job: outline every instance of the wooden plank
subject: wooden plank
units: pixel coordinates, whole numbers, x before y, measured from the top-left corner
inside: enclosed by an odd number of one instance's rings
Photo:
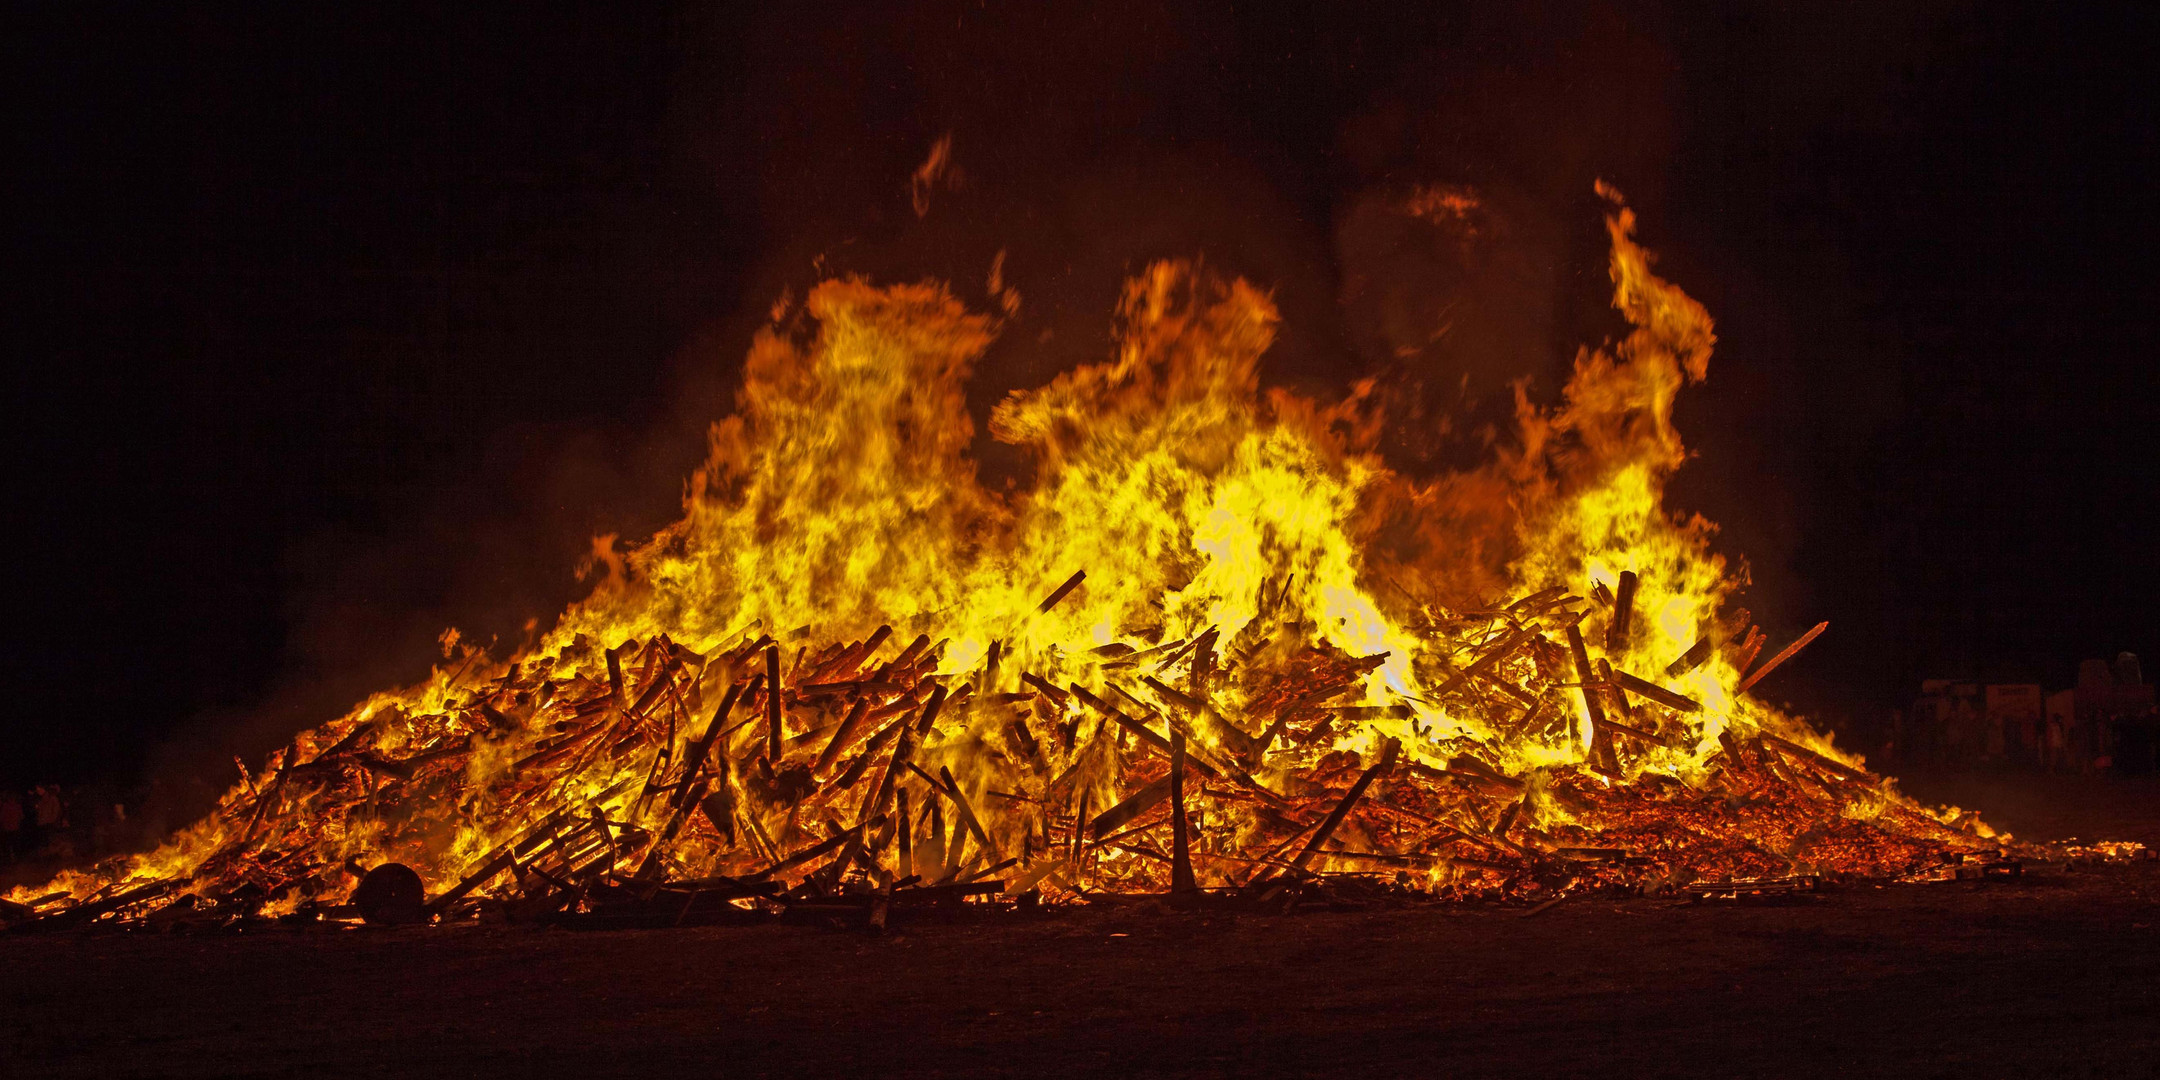
[[[1863,771],[1844,764],[1801,745],[1764,731],[1757,734],[1763,741],[1804,761],[1822,768],[1849,780],[1872,783],[1876,778]]]
[[[1631,635],[1634,602],[1639,583],[1635,571],[1627,570],[1620,573],[1611,616],[1608,623],[1605,650],[1608,655],[1619,655],[1627,648]]]
[[[774,645],[767,649],[766,694],[766,715],[768,727],[766,750],[766,759],[776,765],[780,762],[782,754],[782,685],[780,675],[780,658],[778,646]]]
[[[1743,679],[1737,687],[1738,692],[1745,692],[1771,672],[1790,659],[1828,628],[1827,620],[1818,623]]]
[[[1612,671],[1613,680],[1618,686],[1643,698],[1682,712],[1698,712],[1702,709],[1699,702],[1640,678],[1615,667]]]
[[[604,650],[605,661],[609,679],[609,696],[612,706],[618,710],[626,709],[619,651],[619,647]]]
[[[915,729],[918,735],[926,735],[932,730],[933,726],[948,698],[947,688],[940,683],[932,689],[930,697],[923,709],[922,715]]]
[[[1061,710],[1069,703],[1070,695],[1042,678],[1030,672],[1022,672],[1023,683],[1047,696]]]
[[[1046,613],[1073,591],[1084,581],[1086,574],[1084,570],[1075,573],[1045,598],[1037,607],[1038,614]]]
[[[1173,730],[1171,741],[1170,799],[1172,807],[1172,834],[1173,840],[1171,893],[1175,896],[1189,896],[1197,892],[1197,883],[1191,866],[1183,775],[1186,762],[1185,741],[1182,735]]]
[[[1708,660],[1714,648],[1713,635],[1706,630],[1689,649],[1665,668],[1665,674],[1669,677],[1677,677],[1695,669]]]
[[[1591,722],[1593,735],[1592,762],[1594,768],[1608,767],[1606,763],[1598,759],[1596,738],[1606,721],[1603,705],[1598,696],[1600,681],[1588,655],[1586,646],[1579,627],[1571,625],[1567,632],[1569,650],[1577,671],[1580,693]]]

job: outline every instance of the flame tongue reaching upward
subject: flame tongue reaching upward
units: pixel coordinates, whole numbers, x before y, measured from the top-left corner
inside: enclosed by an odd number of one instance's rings
[[[528,654],[501,660],[470,652],[417,687],[382,694],[296,741],[163,850],[59,883],[85,903],[127,882],[188,876],[204,896],[342,894],[347,859],[392,857],[419,868],[433,895],[543,893],[589,904],[625,879],[785,877],[830,894],[911,875],[954,881],[1004,870],[1053,891],[1163,887],[1188,857],[1204,884],[1325,870],[1413,868],[1437,892],[1518,892],[1551,886],[1526,869],[1583,849],[1631,853],[1571,872],[1590,883],[1818,871],[1905,875],[1985,836],[1948,827],[1833,754],[1819,737],[1734,689],[1750,657],[1722,646],[1746,621],[1722,612],[1740,583],[1708,545],[1711,525],[1666,512],[1661,489],[1685,455],[1670,418],[1677,391],[1706,374],[1713,329],[1702,307],[1651,273],[1628,212],[1608,190],[1615,304],[1634,330],[1610,349],[1582,352],[1557,409],[1539,409],[1518,389],[1519,439],[1484,469],[1417,482],[1378,459],[1366,386],[1332,406],[1260,387],[1257,371],[1279,317],[1263,291],[1162,262],[1130,283],[1119,307],[1116,356],[1007,398],[990,416],[991,434],[1033,455],[1034,483],[1007,497],[977,484],[963,385],[999,327],[937,286],[828,281],[751,347],[737,415],[717,424],[680,521],[638,548]],[[1170,764],[1186,757],[1190,855],[1166,855]],[[1077,570],[1083,583],[1044,603]]]

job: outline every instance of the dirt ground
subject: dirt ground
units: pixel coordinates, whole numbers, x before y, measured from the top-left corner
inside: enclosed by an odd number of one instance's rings
[[[126,934],[0,938],[0,1077],[249,1076],[1379,1076],[2160,1076],[2160,863],[1992,882],[1847,889],[1780,906],[1691,906],[1668,900],[1570,900],[1530,918],[1505,908],[1449,907],[1272,917],[1178,914],[1140,905],[969,925],[914,925],[880,937],[785,926],[601,933],[477,926],[193,937]],[[2020,834],[2160,840],[2160,784],[1914,778],[1909,791],[1979,804]]]

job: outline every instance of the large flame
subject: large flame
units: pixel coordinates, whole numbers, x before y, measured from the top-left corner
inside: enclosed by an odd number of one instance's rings
[[[1614,305],[1633,329],[1623,340],[1579,354],[1558,406],[1542,409],[1519,387],[1517,436],[1486,468],[1419,481],[1394,472],[1373,452],[1378,426],[1365,386],[1333,405],[1261,387],[1258,371],[1280,317],[1265,291],[1185,263],[1157,263],[1129,284],[1118,308],[1115,355],[997,405],[990,434],[1031,454],[1034,479],[1007,496],[978,484],[963,386],[1000,325],[938,286],[826,281],[759,335],[748,356],[737,414],[716,424],[680,521],[611,563],[608,578],[527,652],[502,658],[467,649],[418,685],[377,695],[283,749],[228,792],[219,809],[154,853],[66,876],[54,885],[80,901],[145,880],[191,879],[196,892],[340,896],[348,860],[407,862],[435,893],[462,882],[492,896],[531,882],[488,870],[512,843],[590,816],[608,847],[561,854],[561,873],[712,876],[788,867],[784,854],[853,835],[834,877],[903,878],[934,839],[953,879],[1000,865],[1048,890],[1159,887],[1169,874],[1143,805],[1128,832],[1106,837],[1105,810],[1135,801],[1169,766],[1140,728],[1184,737],[1209,780],[1196,791],[1194,858],[1204,884],[1246,880],[1272,867],[1375,756],[1405,762],[1312,866],[1418,866],[1428,887],[1468,892],[1517,886],[1494,859],[1606,843],[1687,878],[1812,868],[1899,875],[1984,837],[1921,812],[1796,721],[1736,689],[1752,656],[1730,602],[1743,582],[1709,546],[1712,525],[1667,511],[1662,491],[1685,455],[1671,412],[1681,388],[1704,378],[1715,337],[1705,309],[1652,272],[1629,210],[1608,195]],[[766,722],[768,664],[782,670],[779,730]],[[1569,654],[1568,634],[1593,631],[1598,664]],[[1630,675],[1668,697],[1622,689]]]

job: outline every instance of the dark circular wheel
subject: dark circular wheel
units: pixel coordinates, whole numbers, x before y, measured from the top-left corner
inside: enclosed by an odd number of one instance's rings
[[[423,921],[425,897],[423,881],[414,870],[403,864],[393,862],[380,865],[368,871],[353,892],[351,900],[367,923],[377,925],[399,925]]]

